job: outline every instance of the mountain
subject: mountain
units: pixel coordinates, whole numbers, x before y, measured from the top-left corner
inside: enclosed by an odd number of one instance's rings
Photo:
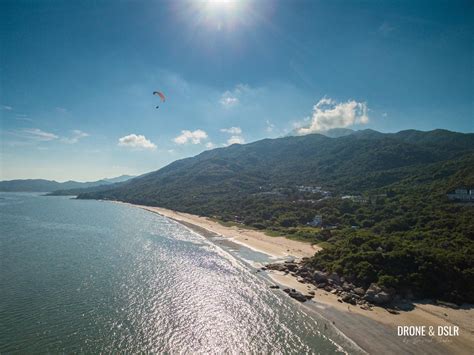
[[[440,130],[425,132],[412,130],[386,134],[371,130],[363,130],[335,138],[317,134],[263,140],[243,145],[235,145],[204,152],[194,157],[176,161],[161,169],[111,187],[79,194],[78,198],[110,199],[140,204],[153,205],[215,218],[219,220],[264,230],[271,234],[284,235],[322,245],[323,249],[307,262],[316,269],[339,273],[355,285],[366,288],[375,283],[404,297],[439,298],[455,302],[474,302],[474,223],[472,203],[458,203],[448,200],[446,194],[459,187],[474,188],[474,135]],[[321,218],[323,228],[307,226],[316,214]]]
[[[128,175],[120,175],[120,176],[113,178],[106,178],[101,180],[104,181],[108,183],[117,183],[126,181],[131,179],[135,177],[136,176]]]
[[[244,145],[238,145],[206,151],[195,157],[179,160],[159,170],[134,179],[116,189],[103,192],[95,197],[122,199],[139,203],[159,205],[176,209],[187,209],[204,213],[214,213],[215,211],[204,211],[201,206],[209,197],[233,200],[242,196],[269,190],[275,187],[289,187],[299,185],[310,185],[323,186],[328,190],[343,193],[360,193],[367,189],[383,187],[410,175],[423,166],[458,158],[474,152],[474,134],[466,134],[443,131],[422,132],[418,131],[404,131],[394,134],[384,134],[379,132],[366,130],[338,138],[330,138],[319,134],[287,137],[276,139],[267,139]],[[82,198],[95,196],[84,194]]]
[[[346,128],[334,128],[320,133],[328,137],[333,138],[337,138],[345,136],[350,135],[356,132],[354,130]]]
[[[90,182],[85,182],[67,181],[62,183],[50,180],[38,179],[14,180],[4,181],[0,181],[0,191],[7,192],[50,192],[58,190],[64,190],[86,188],[112,184],[116,182],[122,182],[134,177],[133,176],[123,175],[118,177]]]

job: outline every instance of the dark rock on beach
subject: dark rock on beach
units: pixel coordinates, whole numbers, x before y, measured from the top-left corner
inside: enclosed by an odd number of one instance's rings
[[[315,270],[307,264],[292,260],[281,263],[267,264],[265,269],[279,271],[296,277],[298,282],[306,284],[311,284],[318,288],[339,296],[338,301],[360,306],[363,309],[370,309],[372,305],[376,305],[386,307],[399,299],[400,295],[393,289],[383,288],[374,283],[369,286],[367,290],[359,285],[355,285],[353,278],[347,277],[341,277],[336,273],[329,273],[319,270]],[[283,290],[291,297],[303,302],[305,300],[313,297],[315,293],[312,290],[308,295],[304,295],[296,290],[287,288]],[[272,288],[278,288],[274,286],[269,286]]]
[[[300,292],[295,290],[292,290],[289,292],[289,296],[301,302],[305,302],[307,300],[306,296],[301,293]]]

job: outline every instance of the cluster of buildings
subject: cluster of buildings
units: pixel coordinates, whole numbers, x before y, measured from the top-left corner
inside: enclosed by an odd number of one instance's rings
[[[474,203],[474,189],[471,189],[459,188],[454,190],[454,192],[448,193],[447,196],[449,200],[458,201],[464,201],[468,202],[469,201],[473,201]]]
[[[299,192],[310,193],[316,194],[316,193],[320,194],[325,197],[328,197],[332,194],[330,193],[332,192],[323,190],[322,187],[318,186],[309,186],[299,185],[301,186],[296,186],[296,187]]]
[[[344,195],[346,196],[342,196],[341,199],[348,199],[354,202],[358,203],[362,203],[364,204],[368,202],[368,200],[362,196],[358,195]]]

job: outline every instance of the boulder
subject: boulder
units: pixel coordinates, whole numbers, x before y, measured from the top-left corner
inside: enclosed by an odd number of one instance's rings
[[[387,304],[391,302],[392,298],[390,294],[384,291],[381,291],[374,296],[374,300],[373,302],[380,305]]]
[[[383,291],[382,290],[377,284],[372,283],[366,291],[364,296],[363,298],[368,301],[370,302],[374,302],[375,295]]]
[[[343,282],[342,287],[343,290],[346,291],[350,291],[352,288],[350,284],[346,282]]]
[[[273,289],[278,289],[281,288],[277,285],[271,285],[270,288]]]
[[[346,293],[341,295],[343,296],[341,297],[342,301],[353,305],[356,305],[356,301],[352,296],[352,295]]]
[[[277,263],[273,264],[270,264],[266,265],[266,267],[268,270],[285,271],[287,270],[287,268],[285,264]]]
[[[295,290],[291,290],[289,293],[289,296],[301,302],[305,302],[307,300],[306,296],[299,292]]]
[[[326,274],[320,271],[315,271],[313,274],[313,278],[315,282],[320,283],[327,283],[328,278]]]
[[[364,296],[365,295],[365,291],[364,289],[360,287],[357,287],[353,289],[353,292],[358,295],[360,296]]]
[[[294,271],[298,269],[298,265],[294,263],[289,263],[285,262],[286,269],[290,271]]]
[[[392,300],[392,293],[390,293],[373,283],[370,286],[365,293],[364,297],[363,298],[368,301],[375,304],[380,305],[389,304]]]
[[[339,275],[335,273],[333,273],[329,275],[328,278],[333,283],[339,285],[341,283]]]

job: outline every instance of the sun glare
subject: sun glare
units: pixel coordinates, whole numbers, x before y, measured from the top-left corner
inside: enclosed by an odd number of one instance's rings
[[[235,28],[242,21],[245,16],[245,8],[246,0],[195,0],[195,6],[200,18],[200,22],[206,25],[206,26],[214,28],[218,30],[229,29]]]

